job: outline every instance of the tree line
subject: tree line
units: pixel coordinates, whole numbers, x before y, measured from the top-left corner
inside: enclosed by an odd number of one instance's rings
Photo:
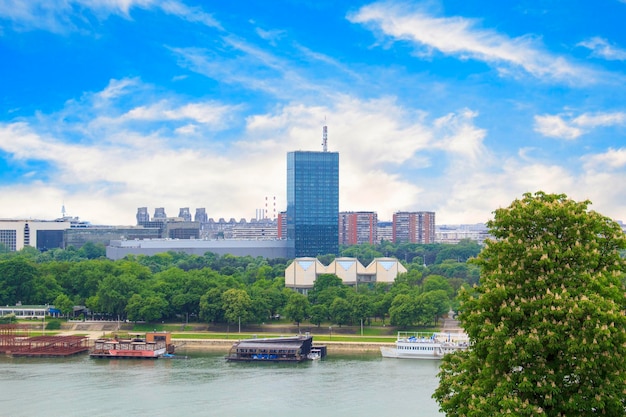
[[[104,245],[89,243],[80,248],[56,249],[40,252],[31,247],[15,252],[0,252],[0,305],[16,305],[51,304],[68,316],[72,314],[75,306],[86,306],[94,315],[103,318],[137,321],[184,320],[219,324],[236,323],[260,323],[282,316],[298,323],[306,320],[313,324],[332,323],[340,326],[369,323],[374,319],[396,326],[430,325],[456,305],[456,296],[460,288],[478,283],[479,268],[465,261],[480,253],[480,246],[473,241],[464,241],[456,245],[442,244],[393,244],[387,241],[377,245],[355,245],[341,248],[340,256],[354,257],[367,266],[374,258],[388,256],[398,258],[409,272],[399,275],[393,284],[361,285],[357,288],[346,286],[336,275],[326,274],[319,277],[306,296],[285,287],[284,272],[291,260],[244,256],[220,255],[208,252],[202,256],[175,252],[162,253],[151,256],[137,255],[114,261],[106,258]],[[326,266],[335,258],[330,255],[318,257]]]

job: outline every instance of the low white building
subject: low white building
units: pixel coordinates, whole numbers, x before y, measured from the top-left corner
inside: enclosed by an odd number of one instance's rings
[[[287,258],[288,242],[284,240],[247,240],[223,239],[215,240],[193,239],[145,239],[143,240],[111,240],[110,245],[106,247],[106,257],[113,260],[123,259],[126,255],[142,255],[151,256],[169,251],[178,252],[202,256],[208,251],[219,255],[248,256],[256,257],[260,256],[268,259]]]
[[[61,220],[57,221],[50,221],[19,219],[0,219],[0,242],[3,246],[0,250],[17,251],[22,249],[26,246],[34,247],[40,250],[44,250],[56,248],[64,248],[64,231],[70,229],[71,225],[70,221]]]
[[[351,258],[341,257],[336,259],[327,266],[324,266],[320,261],[315,258],[297,258],[285,269],[285,286],[305,294],[312,288],[317,277],[322,274],[334,274],[338,276],[344,284],[354,286],[379,282],[392,284],[400,273],[406,273],[407,269],[395,258],[375,258],[366,268],[355,258]]]
[[[13,315],[18,319],[42,319],[47,316],[57,316],[61,313],[54,306],[44,305],[18,305],[14,306],[8,306],[0,307],[0,316]]]

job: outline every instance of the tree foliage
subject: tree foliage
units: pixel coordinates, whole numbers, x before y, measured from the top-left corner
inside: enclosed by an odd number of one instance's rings
[[[621,416],[626,414],[626,318],[623,313],[626,302],[621,276],[625,264],[619,253],[626,245],[626,239],[619,225],[598,213],[588,210],[589,201],[575,202],[565,196],[540,193],[526,194],[507,208],[498,209],[488,225],[495,240],[489,242],[476,261],[482,268],[480,287],[462,293],[460,319],[472,342],[471,350],[445,356],[440,369],[440,383],[434,396],[447,416],[579,416],[602,415]]]
[[[222,307],[224,311],[224,316],[228,323],[245,323],[249,322],[253,319],[252,312],[252,300],[246,291],[241,289],[232,288],[225,291],[222,295]]]
[[[310,308],[310,304],[307,297],[297,292],[293,292],[289,297],[286,304],[285,309],[285,315],[290,319],[297,323],[299,328],[300,323],[308,316]]]
[[[252,300],[246,315],[248,322],[261,322],[287,315],[285,309],[292,290],[285,287],[284,273],[289,260],[246,256],[220,255],[208,252],[201,256],[172,251],[151,255],[130,255],[123,259],[114,261],[106,258],[104,245],[88,243],[80,248],[52,249],[42,252],[28,246],[18,251],[0,250],[0,301],[3,305],[24,304],[52,304],[61,295],[67,296],[58,299],[73,306],[86,306],[94,317],[109,319],[203,321],[218,324],[233,323],[232,318],[227,319],[223,294],[230,289],[244,290]],[[324,322],[348,324],[370,323],[373,316],[385,321],[389,316],[392,301],[397,294],[410,293],[414,312],[412,324],[431,323],[434,315],[424,316],[426,311],[432,311],[433,296],[417,298],[420,294],[434,291],[437,286],[444,288],[453,300],[461,286],[478,281],[478,266],[466,263],[465,258],[477,255],[476,244],[464,241],[458,245],[399,243],[385,241],[375,245],[367,244],[342,247],[342,256],[356,256],[364,266],[376,257],[387,256],[399,258],[409,270],[393,283],[359,283],[358,288],[348,286],[335,274],[326,274],[319,276],[307,297],[312,308],[307,319],[319,326]],[[319,261],[327,265],[335,256],[322,256]],[[433,286],[433,275],[440,275],[439,283]]]

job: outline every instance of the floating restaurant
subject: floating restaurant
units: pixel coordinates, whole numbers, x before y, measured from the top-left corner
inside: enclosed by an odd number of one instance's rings
[[[138,336],[126,338],[102,338],[95,341],[93,349],[89,356],[93,358],[105,358],[122,359],[126,358],[149,359],[156,359],[174,353],[175,347],[171,342],[171,334],[167,332],[151,332],[146,334],[143,338]]]
[[[229,361],[261,361],[284,362],[299,362],[310,359],[317,359],[326,356],[326,346],[313,346],[313,337],[308,334],[289,337],[267,338],[257,338],[241,340],[233,344],[226,359]]]

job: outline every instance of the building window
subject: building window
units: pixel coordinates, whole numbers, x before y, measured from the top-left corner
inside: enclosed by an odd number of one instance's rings
[[[30,244],[30,229],[28,223],[26,223],[24,229],[24,246],[29,246]]]
[[[17,235],[16,230],[0,230],[0,244],[3,246],[0,246],[0,252],[9,251],[16,251],[16,240],[17,242],[16,235]]]

